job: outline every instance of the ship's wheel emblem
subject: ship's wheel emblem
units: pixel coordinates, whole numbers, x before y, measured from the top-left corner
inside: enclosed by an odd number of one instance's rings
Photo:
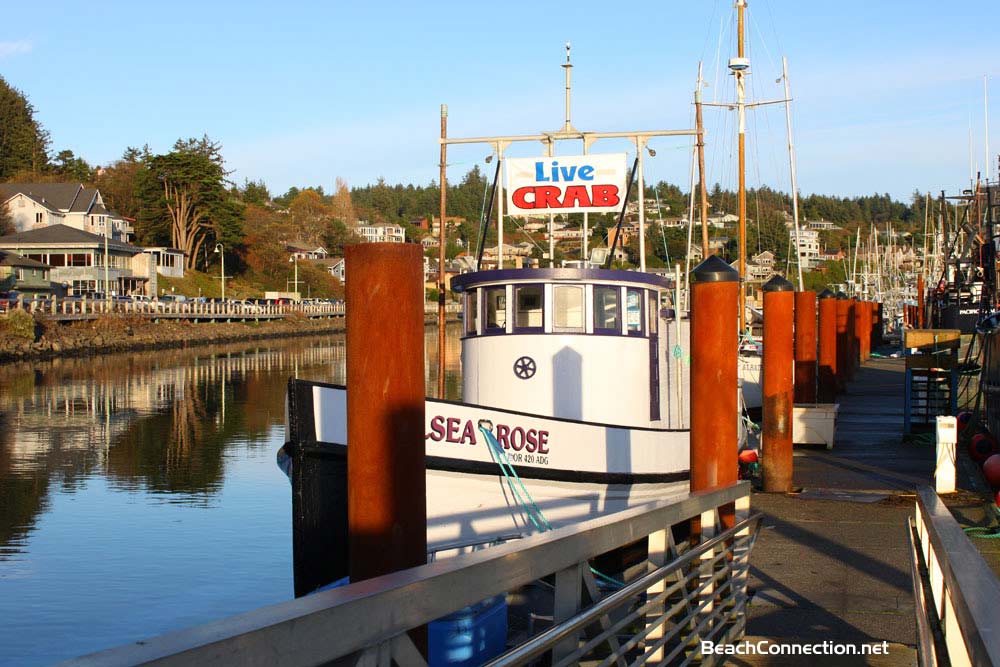
[[[522,356],[516,360],[513,366],[514,373],[518,378],[526,380],[534,376],[537,370],[535,361],[530,356]]]

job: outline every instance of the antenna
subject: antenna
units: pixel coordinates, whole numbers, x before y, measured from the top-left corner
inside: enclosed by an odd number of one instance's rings
[[[571,122],[571,70],[573,66],[571,62],[571,45],[568,40],[565,45],[566,51],[566,61],[562,66],[565,71],[565,120],[564,125],[561,131],[567,133],[576,131]]]

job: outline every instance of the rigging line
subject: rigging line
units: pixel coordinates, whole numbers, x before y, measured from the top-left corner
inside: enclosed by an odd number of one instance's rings
[[[721,88],[720,80],[721,54],[723,41],[725,34],[725,28],[727,20],[726,14],[723,14],[720,20],[720,27],[715,60],[715,77],[712,82],[713,90],[712,102],[718,102],[717,96],[718,92]]]
[[[777,44],[778,50],[779,53],[783,53],[784,49],[781,43],[780,33],[776,30],[776,23],[774,19],[774,14],[769,0],[758,0],[763,2],[767,10],[768,17],[771,25],[771,30]]]
[[[760,29],[756,20],[756,12],[751,11],[748,6],[746,13],[746,21],[751,30],[756,32],[760,44],[771,66],[772,70],[777,70],[778,68],[775,60],[767,46],[764,36]]]
[[[711,28],[714,24],[716,16],[719,14],[719,8],[720,2],[715,2],[712,6],[712,12],[706,26],[705,35],[701,52],[701,60],[704,61],[706,53],[710,43],[711,32]]]

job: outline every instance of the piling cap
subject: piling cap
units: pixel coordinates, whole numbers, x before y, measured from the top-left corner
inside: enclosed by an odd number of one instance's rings
[[[840,291],[838,291],[835,297],[839,300],[846,300],[849,298],[844,292]]]
[[[819,299],[824,299],[835,298],[836,294],[827,288],[822,291],[818,296]]]
[[[739,273],[731,266],[717,255],[712,255],[696,266],[693,270],[691,276],[691,282],[696,283],[725,282],[739,282]]]
[[[779,275],[775,275],[762,286],[762,292],[775,292],[794,291],[794,287],[792,283]]]

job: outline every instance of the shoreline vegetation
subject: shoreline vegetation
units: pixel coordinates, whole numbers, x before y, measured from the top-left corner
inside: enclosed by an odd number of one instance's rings
[[[345,318],[341,316],[318,319],[311,319],[291,314],[281,320],[236,322],[208,322],[196,323],[180,320],[154,322],[145,318],[127,315],[106,315],[93,320],[65,323],[49,321],[42,317],[34,318],[22,311],[12,311],[6,316],[0,316],[0,365],[21,361],[38,361],[67,356],[82,357],[135,351],[182,348],[216,344],[269,339],[292,338],[345,332]]]

